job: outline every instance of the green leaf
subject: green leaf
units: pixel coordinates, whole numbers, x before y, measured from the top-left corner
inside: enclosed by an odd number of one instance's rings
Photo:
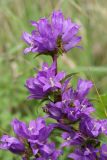
[[[105,95],[99,95],[98,101],[96,101],[94,107],[96,108],[96,112],[95,114],[98,118],[102,119],[101,118],[105,119],[103,118],[107,118],[107,94],[103,94]]]
[[[65,78],[61,81],[63,82],[69,78],[73,77],[74,75],[78,74],[76,71],[75,73],[71,73],[65,76]]]
[[[105,144],[106,143],[107,145],[107,136],[102,134],[103,135],[100,135],[99,139],[101,143],[101,144]]]
[[[41,55],[39,52],[35,57],[34,55],[34,59],[35,59]]]

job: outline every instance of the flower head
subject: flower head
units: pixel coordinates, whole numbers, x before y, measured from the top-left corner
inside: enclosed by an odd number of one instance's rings
[[[102,132],[102,127],[100,122],[95,119],[91,118],[87,116],[81,120],[80,125],[80,131],[85,135],[91,137],[98,137]]]
[[[44,53],[48,54],[56,52],[64,52],[68,51],[74,47],[76,47],[79,42],[80,42],[81,38],[82,37],[77,36],[77,34],[79,30],[79,26],[71,21],[70,18],[66,19],[64,17],[63,13],[60,11],[54,11],[51,16],[51,21],[50,21],[46,18],[42,18],[38,21],[37,22],[33,21],[30,23],[35,27],[35,31],[34,29],[31,34],[24,32],[22,38],[23,36],[24,41],[28,44],[29,47],[24,50],[24,52],[25,54],[29,52],[38,52],[43,54]]]
[[[93,83],[91,81],[87,80],[79,79],[78,82],[76,92],[76,96],[80,98],[78,99],[82,99],[87,96],[90,90],[93,86]]]
[[[92,86],[92,82],[84,80],[82,80],[82,79],[78,81],[77,89],[75,90],[71,88],[66,89],[65,91],[61,92],[61,97],[58,101],[54,103],[52,102],[46,105],[45,109],[46,109],[51,118],[53,118],[59,121],[60,122],[65,122],[63,121],[68,120],[72,123],[73,122],[75,122],[81,118],[82,118],[87,115],[89,115],[93,112],[95,111],[95,110],[90,102],[87,97],[86,97],[89,91],[89,90]],[[63,89],[63,84],[61,89],[62,91]],[[84,83],[84,88],[83,86]],[[81,86],[81,91],[80,89]]]
[[[69,154],[69,156],[68,157],[74,160],[94,160],[98,159],[96,152],[96,150],[90,147],[91,148],[80,149],[76,149],[73,153]]]
[[[62,153],[62,151],[60,150],[56,150],[55,145],[54,143],[50,143],[48,144],[43,146],[40,151],[42,156],[41,156],[40,160],[42,160],[43,157],[43,160],[51,160],[49,159],[53,160],[57,160],[58,158]]]
[[[7,150],[11,151],[12,153],[21,155],[23,159],[23,160],[27,160],[29,157],[43,158],[44,160],[48,160],[50,159],[55,160],[53,159],[57,160],[57,158],[61,153],[61,151],[56,149],[54,143],[49,143],[48,140],[49,136],[53,129],[54,129],[55,125],[53,124],[46,125],[46,123],[44,119],[43,118],[39,118],[35,120],[33,120],[28,124],[30,125],[25,125],[27,124],[16,119],[15,118],[12,122],[12,126],[17,137],[17,138],[6,135],[2,136],[2,137],[0,140],[0,149]],[[38,156],[39,153],[39,157]]]
[[[99,123],[101,123],[101,129],[103,134],[107,135],[107,119],[106,119],[99,120]]]
[[[82,144],[84,141],[84,136],[79,132],[77,132],[73,130],[68,132],[63,132],[62,137],[64,140],[64,141],[61,146],[62,147],[69,147],[78,146],[82,145]]]
[[[42,118],[38,118],[35,120],[30,121],[29,125],[27,125],[23,122],[19,121],[20,120],[14,119],[12,122],[12,126],[14,130],[14,131],[18,137],[22,137],[22,139],[25,138],[23,139],[28,139],[28,141],[34,143],[32,142],[40,143],[38,142],[42,143],[46,142],[47,139],[53,128],[53,126],[51,125],[47,126],[45,120]]]
[[[34,78],[30,78],[26,81],[26,85],[25,85],[28,90],[29,90],[30,94],[29,98],[40,99],[41,99],[47,96],[50,92],[60,89],[62,87],[61,82],[61,80],[65,77],[65,73],[64,72],[60,72],[57,74],[56,75],[55,70],[56,68],[54,62],[49,68],[48,64],[45,63],[44,65],[43,63],[42,70],[38,72],[38,73]]]
[[[104,144],[101,146],[100,153],[101,160],[106,160],[107,158],[107,144]]]
[[[8,150],[14,153],[15,154],[20,154],[24,153],[25,149],[25,147],[23,143],[18,139],[17,138],[6,135],[4,135],[0,140],[0,149]]]

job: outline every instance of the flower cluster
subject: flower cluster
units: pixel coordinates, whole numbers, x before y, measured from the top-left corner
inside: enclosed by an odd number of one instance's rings
[[[100,120],[95,118],[92,113],[96,111],[93,105],[88,97],[88,94],[93,86],[93,83],[89,80],[79,79],[77,83],[77,87],[74,89],[70,84],[72,80],[72,75],[66,75],[65,72],[58,72],[57,65],[57,61],[59,54],[69,50],[74,47],[76,47],[81,38],[77,34],[80,27],[69,19],[64,19],[63,13],[59,11],[57,12],[53,12],[51,18],[51,22],[49,23],[48,19],[44,18],[41,19],[37,22],[31,22],[36,29],[32,31],[31,35],[25,32],[22,37],[29,46],[29,48],[25,49],[24,53],[33,52],[37,52],[40,54],[47,54],[52,56],[53,61],[50,67],[47,63],[43,63],[42,69],[38,71],[36,75],[26,80],[25,86],[29,93],[28,99],[32,99],[41,100],[46,102],[43,108],[43,112],[47,115],[43,118],[40,117],[30,122],[29,126],[24,123],[16,119],[12,121],[11,125],[14,130],[16,137],[12,137],[8,135],[3,135],[0,140],[0,149],[7,150],[13,153],[21,156],[23,160],[58,160],[64,152],[64,147],[69,147],[70,151],[66,158],[74,160],[107,160],[107,144],[101,140],[102,135],[105,136],[107,135],[107,119]],[[55,144],[56,139],[52,135],[57,131],[58,137],[62,138],[61,144]],[[46,120],[47,118],[52,120],[53,123],[46,124]]]
[[[49,160],[47,159],[57,160],[57,158],[61,153],[61,151],[60,150],[56,150],[55,145],[53,142],[48,142],[48,138],[54,128],[54,125],[50,124],[51,125],[46,125],[46,123],[44,119],[39,117],[38,119],[30,121],[29,126],[27,126],[24,122],[20,122],[20,121],[16,119],[12,121],[12,126],[16,135],[17,138],[6,135],[3,136],[0,141],[1,141],[0,148],[6,150],[8,150],[16,154],[17,154],[21,155],[23,160],[28,160],[30,156],[31,157],[35,158],[37,160]]]
[[[52,13],[50,23],[49,20],[46,18],[42,18],[38,21],[31,21],[32,26],[36,27],[35,28],[32,32],[31,34],[24,32],[22,37],[24,40],[29,46],[29,47],[24,50],[24,53],[33,52],[33,53],[37,52],[41,54],[45,54],[44,53],[53,55],[55,51],[60,53],[69,51],[72,48],[76,46],[80,42],[81,38],[80,36],[77,36],[77,34],[79,30],[80,26],[75,23],[74,23],[69,19],[71,18],[65,19],[61,11],[57,11]]]
[[[38,72],[38,74],[34,77],[30,78],[27,80],[25,85],[28,90],[30,93],[30,94],[29,98],[32,99],[32,98],[37,99],[41,99],[49,97],[47,96],[49,95],[53,92],[58,91],[59,88],[60,90],[62,86],[61,84],[61,80],[65,77],[65,73],[63,72],[58,72],[60,73],[56,74],[56,67],[54,62],[51,66],[50,68],[47,63],[44,63],[42,67],[42,70]]]
[[[50,117],[55,119],[59,121],[60,122],[64,123],[64,121],[68,120],[68,123],[73,123],[79,120],[80,118],[90,114],[90,113],[94,111],[94,109],[92,105],[86,97],[87,94],[89,90],[92,86],[92,82],[91,81],[87,81],[85,80],[79,79],[78,83],[77,88],[76,90],[73,90],[73,88],[68,88],[67,90],[67,85],[63,92],[63,87],[62,87],[60,96],[55,103],[53,102],[48,103],[45,107],[45,108],[50,116]],[[65,83],[66,83],[65,81],[64,85],[65,87]]]

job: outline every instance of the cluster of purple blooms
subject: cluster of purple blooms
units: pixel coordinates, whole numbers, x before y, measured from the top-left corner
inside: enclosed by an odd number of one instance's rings
[[[72,22],[70,18],[66,19],[64,17],[62,13],[63,12],[57,11],[59,12],[53,12],[51,18],[50,23],[49,20],[46,18],[42,18],[38,21],[37,22],[33,21],[31,21],[32,26],[36,27],[35,28],[35,30],[33,30],[31,34],[30,34],[26,32],[23,33],[23,37],[24,41],[28,44],[29,47],[24,50],[24,53],[33,52],[33,53],[37,52],[40,54],[51,54],[51,55],[55,53],[60,53],[69,51],[70,49],[74,47],[80,42],[81,38],[80,36],[77,36],[78,31],[80,27],[75,23]]]
[[[25,32],[22,37],[29,46],[29,47],[25,49],[24,53],[33,52],[37,52],[40,54],[47,54],[52,56],[53,62],[51,66],[46,63],[44,63],[41,70],[35,76],[28,79],[25,85],[30,94],[28,98],[33,99],[46,101],[45,105],[43,109],[47,116],[37,118],[36,120],[32,120],[28,125],[16,119],[12,121],[11,125],[15,133],[16,137],[12,137],[8,135],[3,135],[0,140],[0,149],[7,150],[13,153],[21,156],[23,160],[58,160],[64,153],[64,149],[65,147],[70,149],[70,153],[67,155],[66,159],[79,160],[107,160],[107,144],[103,144],[100,138],[103,135],[107,135],[107,119],[100,120],[93,117],[92,114],[95,110],[92,103],[90,101],[87,96],[90,90],[93,86],[92,82],[88,80],[79,79],[75,90],[70,84],[71,78],[63,72],[57,72],[57,59],[60,53],[66,52],[72,48],[77,46],[79,41],[80,41],[81,37],[77,36],[79,26],[71,21],[70,19],[64,19],[62,12],[58,11],[52,13],[50,24],[47,18],[43,18],[36,22],[31,22],[35,28],[30,35]],[[62,137],[61,143],[59,146],[52,141],[52,136],[56,130],[60,131],[57,136]],[[46,125],[46,118],[52,119],[55,121]]]

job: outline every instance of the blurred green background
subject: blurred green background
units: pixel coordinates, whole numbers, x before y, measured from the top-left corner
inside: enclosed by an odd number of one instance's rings
[[[24,49],[26,45],[21,39],[22,32],[25,31],[31,32],[32,28],[29,22],[31,20],[37,20],[41,17],[48,16],[49,18],[51,11],[61,9],[64,13],[66,17],[72,17],[72,20],[76,22],[81,25],[80,34],[83,38],[81,44],[83,47],[83,49],[79,49],[75,48],[65,56],[59,58],[59,70],[64,70],[68,73],[75,72],[79,73],[77,77],[80,76],[84,78],[89,78],[94,82],[95,86],[93,89],[92,94],[99,102],[95,105],[97,109],[97,116],[102,118],[106,118],[105,109],[106,111],[107,98],[106,94],[107,94],[107,0],[0,0],[0,25],[1,29],[0,36],[0,136],[4,133],[11,133],[10,123],[13,118],[17,118],[23,120],[27,122],[32,119],[42,114],[42,110],[40,108],[41,103],[34,101],[29,101],[25,98],[28,96],[28,93],[24,86],[26,79],[31,76],[35,74],[34,67],[40,67],[40,66],[44,60],[50,63],[51,62],[49,57],[41,56],[35,59],[33,54],[29,54],[25,56],[22,54]],[[9,152],[0,151],[0,160],[19,160]],[[100,95],[105,94],[102,96]]]

